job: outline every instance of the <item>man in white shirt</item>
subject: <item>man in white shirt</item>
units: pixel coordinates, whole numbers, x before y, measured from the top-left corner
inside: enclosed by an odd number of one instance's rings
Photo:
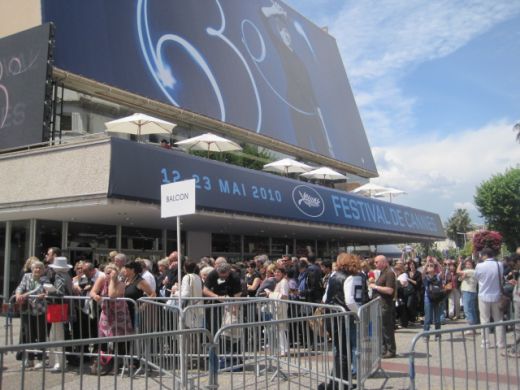
[[[477,279],[479,287],[478,299],[479,303],[480,319],[481,324],[489,324],[492,317],[495,323],[503,320],[503,313],[499,306],[499,302],[501,295],[501,279],[503,276],[503,265],[494,259],[494,251],[490,248],[484,248],[481,252],[481,256],[484,261],[478,264],[475,269],[475,278]],[[505,330],[503,326],[497,327],[496,339],[496,348],[505,348]],[[482,334],[482,348],[493,348],[495,346],[490,344],[489,337],[489,328],[485,328]]]

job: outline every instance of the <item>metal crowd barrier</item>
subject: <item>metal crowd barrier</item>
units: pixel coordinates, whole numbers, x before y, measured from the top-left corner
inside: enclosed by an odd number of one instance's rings
[[[490,324],[461,327],[423,332],[415,336],[412,342],[409,354],[409,367],[410,389],[484,389],[520,389],[520,319],[511,321],[503,321]],[[506,335],[507,348],[496,348],[497,342],[497,333],[500,327],[510,330]],[[484,348],[482,342],[482,332],[488,333],[487,339],[489,346]]]
[[[68,376],[73,366],[80,375],[102,367],[98,362],[112,359],[132,377],[162,377],[169,372],[174,376],[176,385],[191,386],[195,383],[211,388],[237,388],[270,386],[274,383],[315,388],[321,383],[332,383],[338,386],[357,382],[360,389],[368,377],[380,367],[380,342],[381,322],[378,299],[362,307],[358,313],[347,312],[339,306],[263,298],[225,298],[221,299],[197,298],[183,299],[182,308],[168,298],[142,298],[136,302],[126,299],[103,299],[102,306],[124,301],[133,308],[134,317],[120,319],[122,325],[132,321],[134,335],[126,335],[122,338],[96,338],[92,327],[99,319],[99,308],[92,310],[92,301],[86,297],[64,297],[52,302],[68,303],[69,317],[66,327],[71,328],[71,340],[47,342],[48,324],[43,323],[44,335],[41,339],[21,338],[26,345],[15,346],[12,342],[5,347],[5,352],[15,352],[20,362],[13,362],[23,373],[35,371],[30,366],[49,356],[65,356],[69,364]],[[37,320],[22,311],[21,330],[32,319],[32,326],[46,320],[44,316]],[[98,388],[107,381],[97,379]],[[23,389],[25,382],[23,374],[20,382]],[[166,336],[178,333],[175,339]],[[91,367],[96,361],[99,367]],[[103,376],[94,372],[97,377]]]
[[[386,378],[386,374],[381,366],[382,346],[382,327],[381,304],[381,298],[378,297],[362,306],[358,309],[357,316],[358,316],[357,329],[357,338],[356,355],[358,360],[357,367],[357,380],[360,388],[363,388],[364,382],[378,371],[381,371]]]
[[[328,311],[323,314],[277,319],[275,313],[272,319],[264,320],[260,318],[258,322],[226,324],[216,333],[214,340],[218,354],[218,386],[227,389],[242,389],[252,386],[256,388],[281,387],[279,386],[317,389],[320,383],[334,383],[337,389],[341,383],[346,386],[354,380],[351,369],[352,355],[349,333],[356,330],[351,327],[357,314],[342,311],[333,306],[325,307]],[[295,337],[291,339],[290,330],[303,329],[302,335],[307,334],[303,341]],[[275,305],[286,304],[288,301],[275,301]],[[335,365],[335,360],[342,363]],[[279,305],[276,310],[280,311]]]
[[[210,371],[204,366],[191,367],[188,372],[182,372],[182,362],[185,357],[177,353],[173,359],[168,355],[172,352],[168,348],[179,351],[182,345],[196,337],[201,341],[201,349],[197,359],[202,362],[208,362],[208,356],[213,355],[209,332],[203,328],[190,330],[159,332],[135,335],[31,344],[25,344],[0,347],[0,367],[6,367],[0,371],[0,387],[25,389],[74,388],[100,389],[115,388],[178,389],[210,389],[215,387],[212,383],[214,376],[209,375]],[[70,368],[54,373],[50,370],[28,366],[14,360],[13,355],[20,354],[26,359],[30,350],[44,357],[52,352],[65,355],[69,349],[80,348],[85,351],[92,346],[96,346],[97,353],[80,352],[81,363],[78,367]],[[148,350],[137,350],[140,343],[148,344],[156,343],[162,347],[152,352]],[[118,375],[125,372],[129,375]],[[90,356],[90,364],[86,359]]]

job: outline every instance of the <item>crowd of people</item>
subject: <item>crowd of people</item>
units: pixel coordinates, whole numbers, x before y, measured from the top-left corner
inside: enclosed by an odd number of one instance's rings
[[[27,343],[87,337],[106,337],[131,334],[135,332],[135,307],[122,300],[107,300],[102,298],[126,298],[135,302],[142,297],[166,297],[173,305],[179,297],[195,299],[195,303],[202,304],[196,298],[208,297],[218,300],[224,297],[266,297],[276,299],[340,305],[350,311],[356,311],[363,303],[380,296],[383,322],[382,358],[396,357],[395,330],[401,327],[420,326],[420,320],[425,331],[433,325],[437,330],[449,319],[465,317],[469,325],[499,321],[513,313],[501,311],[498,302],[503,290],[512,292],[515,316],[519,316],[520,296],[518,284],[519,253],[503,262],[495,261],[493,250],[486,248],[481,253],[481,261],[477,264],[470,258],[439,260],[429,256],[423,261],[415,256],[409,257],[405,254],[394,262],[381,255],[364,259],[354,254],[340,253],[335,262],[318,260],[311,252],[305,257],[283,256],[273,261],[266,255],[259,255],[249,261],[230,264],[223,256],[216,259],[205,257],[196,262],[185,257],[181,273],[181,282],[178,286],[178,256],[176,251],[156,263],[146,259],[129,260],[123,253],[111,252],[107,263],[99,266],[88,260],[78,261],[72,266],[56,246],[48,249],[44,263],[34,257],[28,258],[16,293],[16,301],[22,308],[21,343]],[[70,310],[65,319],[50,322],[48,308],[53,301],[66,296],[88,297],[77,310]],[[334,362],[337,371],[356,373],[353,357],[344,355]],[[43,367],[47,364],[43,356],[36,354],[26,354],[23,363],[27,367]],[[283,357],[291,352],[286,329],[280,327],[279,342],[280,353]],[[53,372],[61,372],[68,362],[57,352],[51,364]],[[186,319],[186,327],[202,327],[205,320],[193,315]],[[505,348],[504,327],[498,327],[496,347]],[[348,337],[355,352],[355,327],[352,323]],[[275,319],[285,319],[288,311],[280,305]],[[488,347],[491,341],[486,331],[482,333],[482,347]],[[474,336],[474,331],[468,331],[467,336]]]

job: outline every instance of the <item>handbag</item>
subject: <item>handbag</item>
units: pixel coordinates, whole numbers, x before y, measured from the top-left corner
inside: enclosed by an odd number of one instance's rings
[[[498,304],[499,308],[502,312],[503,313],[508,312],[511,305],[511,297],[507,295],[504,291],[503,280],[503,275],[501,274],[499,266],[497,260],[497,266],[499,278],[500,287],[501,293],[500,298]]]
[[[61,304],[48,304],[47,306],[46,319],[48,323],[52,323],[67,322],[69,321],[69,306],[66,302]]]

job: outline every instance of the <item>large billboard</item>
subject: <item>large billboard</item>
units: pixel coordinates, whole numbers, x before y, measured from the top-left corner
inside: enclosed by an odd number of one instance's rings
[[[43,20],[56,22],[56,66],[114,86],[218,119],[351,164],[375,173],[376,167],[335,40],[331,36],[280,1],[262,0],[88,0],[42,0]]]
[[[194,156],[178,151],[159,148],[153,145],[147,145],[125,140],[112,138],[111,143],[111,162],[109,188],[109,197],[160,203],[161,185],[189,179],[195,179],[197,209],[209,209],[223,212],[251,214],[279,219],[284,219],[368,229],[428,237],[445,238],[445,233],[439,216],[433,213],[361,196],[300,181]]]
[[[48,136],[48,130],[50,115],[50,100],[45,98],[50,92],[50,66],[51,34],[52,26],[47,24],[12,35],[0,39],[0,149],[10,148],[43,142]]]

